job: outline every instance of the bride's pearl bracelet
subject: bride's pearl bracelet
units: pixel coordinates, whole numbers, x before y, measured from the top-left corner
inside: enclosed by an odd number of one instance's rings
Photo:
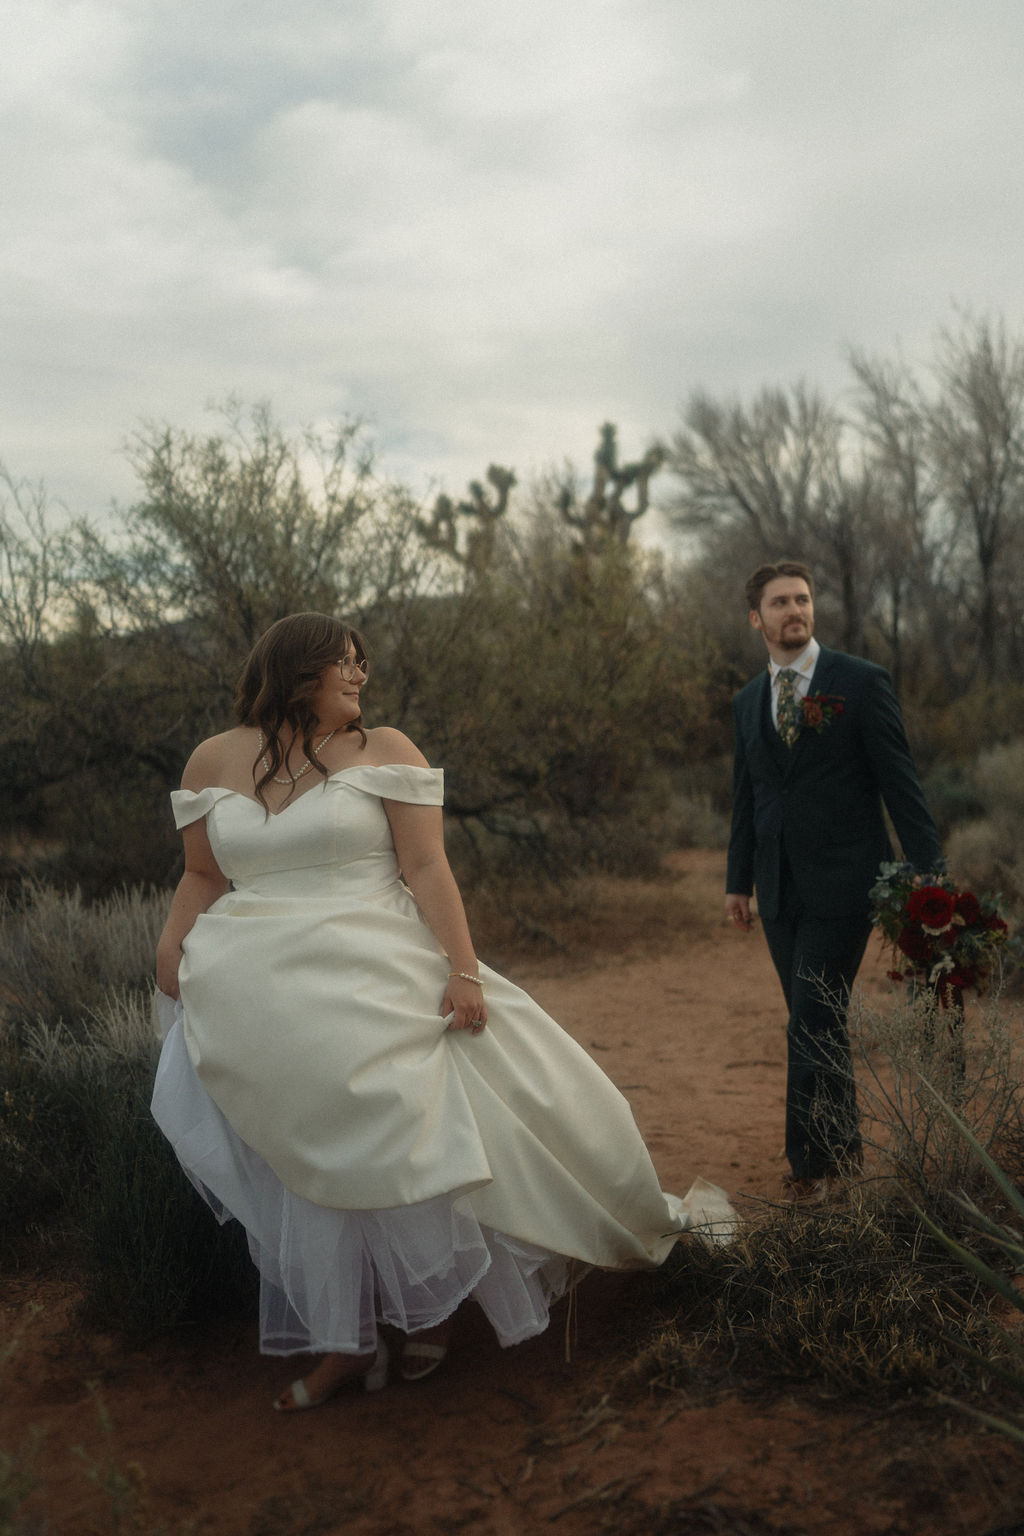
[[[457,971],[449,971],[449,979],[458,978],[466,980],[482,987],[483,984],[479,977],[470,974],[465,972]]]

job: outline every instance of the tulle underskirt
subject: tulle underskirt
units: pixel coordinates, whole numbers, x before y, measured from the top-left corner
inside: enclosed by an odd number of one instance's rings
[[[341,1210],[320,1206],[288,1190],[264,1160],[238,1137],[200,1082],[186,1048],[180,1015],[164,1042],[154,1090],[153,1113],[187,1175],[222,1223],[233,1217],[242,1223],[260,1279],[260,1348],[269,1355],[330,1352],[361,1353],[373,1349],[379,1322],[409,1333],[432,1326],[448,1317],[470,1295],[479,1303],[502,1345],[511,1346],[545,1330],[551,1305],[586,1273],[588,1266],[480,1225],[466,1197],[439,1196],[408,1206],[378,1210]]]

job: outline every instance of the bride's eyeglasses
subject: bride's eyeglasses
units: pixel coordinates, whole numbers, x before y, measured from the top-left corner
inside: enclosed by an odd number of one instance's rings
[[[336,661],[343,681],[353,681],[358,677],[365,682],[369,672],[369,662],[365,658],[358,660],[350,655]]]

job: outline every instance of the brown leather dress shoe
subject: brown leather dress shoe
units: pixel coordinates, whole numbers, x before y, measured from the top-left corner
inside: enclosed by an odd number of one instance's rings
[[[816,1178],[789,1175],[783,1179],[783,1193],[785,1198],[793,1203],[808,1206],[820,1205],[827,1202],[831,1194],[830,1180],[826,1177]]]

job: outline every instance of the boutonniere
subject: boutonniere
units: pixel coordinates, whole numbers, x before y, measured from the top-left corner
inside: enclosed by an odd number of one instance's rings
[[[820,733],[832,718],[844,712],[844,696],[822,693],[809,693],[801,700],[802,720],[803,725]]]

